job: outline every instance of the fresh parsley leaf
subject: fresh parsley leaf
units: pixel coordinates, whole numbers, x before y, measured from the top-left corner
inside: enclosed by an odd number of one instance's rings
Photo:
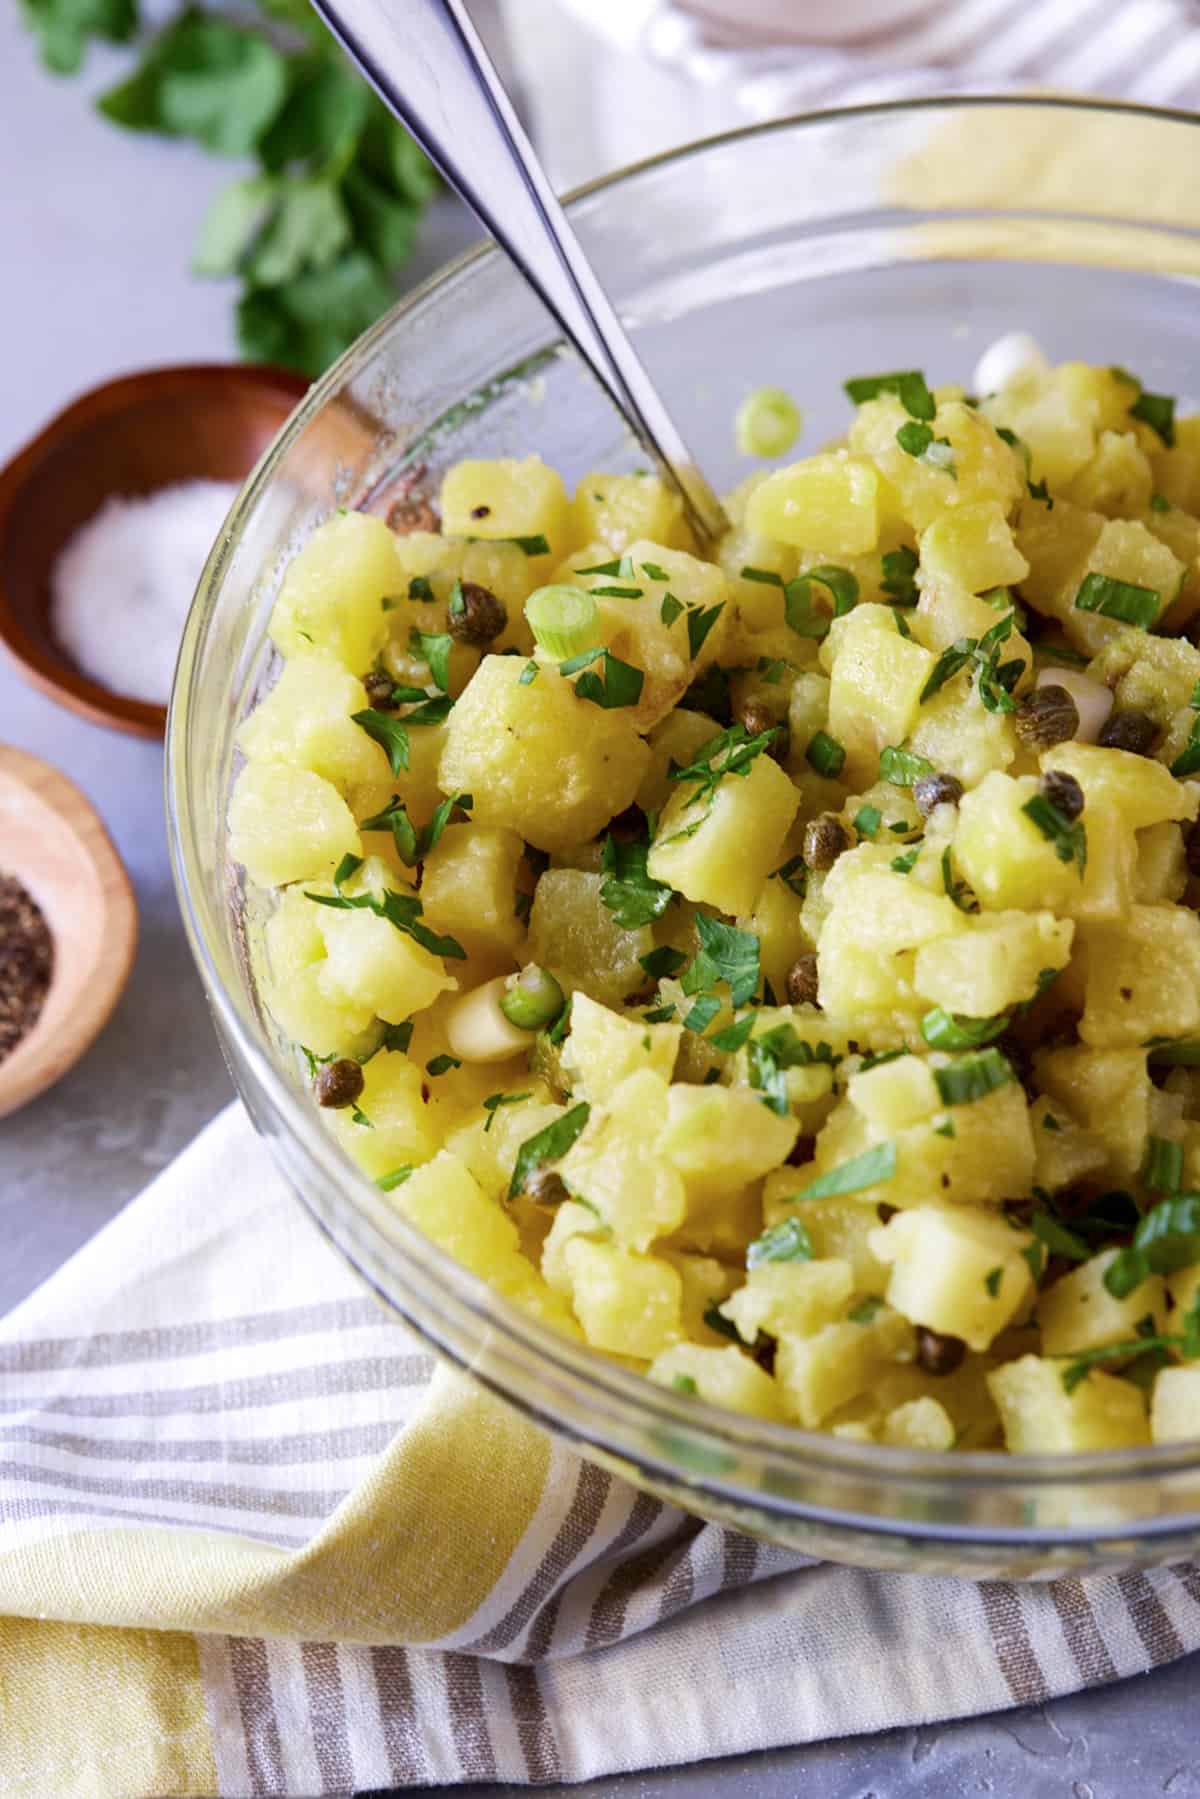
[[[984,1278],[984,1285],[989,1296],[994,1298],[998,1296],[1003,1276],[1003,1266],[996,1266],[987,1273]]]
[[[891,870],[903,875],[909,874],[915,865],[919,857],[922,845],[919,841],[907,851],[891,859],[889,866]]]
[[[442,1053],[429,1060],[425,1065],[427,1073],[435,1078],[451,1070],[462,1066],[461,1060],[448,1053]]]
[[[959,639],[942,651],[923,687],[920,696],[920,704],[931,698],[951,679],[972,663],[978,644],[978,640],[965,637]]]
[[[1090,1246],[1075,1233],[1044,1209],[1036,1209],[1031,1217],[1031,1227],[1035,1235],[1045,1246],[1048,1253],[1076,1263],[1088,1260],[1092,1253]]]
[[[799,1218],[791,1216],[770,1227],[748,1245],[746,1256],[747,1270],[771,1263],[812,1260],[816,1253],[810,1233]]]
[[[668,591],[663,597],[660,608],[660,619],[669,629],[684,610],[683,604]]]
[[[622,929],[633,930],[650,923],[664,913],[674,896],[671,887],[650,877],[647,870],[648,845],[645,840],[616,839],[610,833],[605,840],[601,855],[601,868],[606,877],[600,888],[601,901]]]
[[[807,889],[807,871],[802,854],[796,854],[778,869],[774,870],[769,878],[778,878],[794,894],[801,899],[805,897]]]
[[[891,1179],[896,1171],[896,1148],[894,1142],[889,1141],[877,1145],[826,1172],[791,1197],[788,1203],[792,1204],[807,1200],[829,1198],[864,1190]]]
[[[690,660],[696,660],[708,636],[724,608],[724,601],[705,609],[689,608],[687,612],[687,629]]]
[[[403,895],[386,889],[381,899],[370,893],[352,897],[339,893],[333,896],[314,893],[306,890],[305,897],[315,903],[334,909],[358,909],[369,910],[412,938],[431,953],[444,958],[466,959],[466,952],[456,939],[449,935],[438,936],[420,921],[423,910],[422,902],[414,895]],[[361,859],[345,857],[342,867],[347,860],[360,864]],[[335,885],[341,885],[335,873]]]
[[[714,994],[702,994],[695,1001],[682,1021],[683,1028],[695,1034],[702,1035],[720,1011],[721,1005],[719,997]]]
[[[410,579],[408,586],[408,599],[422,603],[433,603],[435,596],[431,583],[426,577],[417,576]]]
[[[929,421],[935,417],[936,403],[921,371],[902,371],[894,373],[848,379],[843,383],[844,391],[856,406],[884,394],[896,395],[913,419]]]
[[[1175,442],[1174,414],[1176,402],[1174,397],[1150,393],[1143,389],[1135,403],[1129,407],[1130,415],[1149,425],[1167,447],[1173,447]]]
[[[1086,869],[1087,857],[1087,845],[1085,825],[1081,818],[1071,822],[1044,794],[1038,793],[1022,806],[1022,810],[1044,837],[1053,844],[1058,859],[1065,863],[1075,862],[1081,879]]]
[[[877,833],[882,822],[882,814],[879,808],[869,804],[861,807],[855,815],[852,821],[856,833],[862,838],[873,839]]]
[[[392,775],[397,776],[409,767],[409,740],[406,725],[388,712],[368,708],[351,715],[352,721],[359,725],[386,753]]]
[[[929,760],[915,752],[896,746],[886,746],[880,751],[879,764],[879,779],[896,786],[910,788],[920,779],[935,772],[933,765]]]
[[[414,627],[410,633],[410,643],[414,653],[427,663],[434,684],[443,694],[447,692],[449,679],[448,662],[453,640],[448,633],[426,633]]]
[[[651,978],[658,980],[675,976],[688,960],[684,953],[668,946],[661,946],[638,958],[639,964]]]
[[[689,996],[706,993],[719,983],[724,983],[729,989],[732,1004],[737,1008],[749,1003],[758,987],[760,976],[760,947],[758,936],[698,912],[695,923],[702,948],[681,975],[682,991]]]
[[[1200,1262],[1200,1193],[1175,1193],[1161,1200],[1142,1216],[1134,1231],[1131,1246],[1120,1251],[1104,1272],[1104,1285],[1116,1298],[1123,1298],[1152,1273],[1167,1274]]]
[[[757,1020],[757,1011],[746,1012],[742,1018],[732,1025],[715,1034],[710,1040],[712,1047],[726,1053],[735,1053],[744,1046]]]
[[[586,1126],[590,1113],[588,1102],[580,1102],[524,1142],[519,1148],[508,1191],[510,1201],[522,1193],[531,1174],[547,1163],[560,1160],[577,1140]]]

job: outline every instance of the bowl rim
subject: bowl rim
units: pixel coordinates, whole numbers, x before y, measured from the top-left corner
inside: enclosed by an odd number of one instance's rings
[[[317,381],[246,480],[203,574],[186,626],[169,710],[165,782],[172,869],[184,924],[220,1029],[228,1032],[301,1154],[349,1201],[354,1215],[379,1242],[401,1247],[407,1262],[436,1283],[448,1304],[471,1315],[520,1362],[551,1371],[602,1426],[594,1434],[470,1365],[423,1322],[410,1318],[301,1192],[301,1203],[369,1287],[413,1329],[503,1398],[580,1448],[636,1460],[639,1466],[748,1510],[854,1529],[871,1536],[1031,1550],[1171,1538],[1200,1528],[1200,1507],[1072,1527],[962,1525],[829,1508],[710,1472],[688,1476],[666,1456],[657,1465],[641,1443],[636,1451],[606,1429],[610,1418],[687,1435],[689,1441],[770,1459],[775,1466],[881,1485],[899,1481],[935,1490],[1056,1489],[1151,1480],[1200,1470],[1200,1439],[1116,1450],[1022,1454],[996,1450],[944,1452],[860,1443],[731,1411],[660,1386],[554,1331],[518,1309],[388,1207],[384,1196],[312,1116],[263,1045],[246,1031],[216,966],[192,888],[203,898],[203,883],[187,842],[187,692],[194,675],[203,596],[219,589],[230,540],[294,439],[389,335],[478,262],[504,254],[485,239],[442,266],[375,322]],[[790,115],[721,132],[648,156],[575,188],[563,198],[568,211],[637,177],[727,145],[850,120],[998,110],[1139,118],[1198,129],[1198,116],[1181,109],[1064,96],[952,95],[878,102]],[[370,1216],[387,1210],[387,1234]]]
[[[188,394],[216,383],[269,393],[274,391],[296,403],[303,398],[310,385],[306,377],[272,364],[215,362],[166,365],[131,371],[83,390],[56,412],[0,466],[0,541],[4,536],[29,484],[46,460],[90,426],[117,416],[155,392],[178,390],[184,405]],[[28,632],[7,599],[0,580],[0,647],[23,678],[53,701],[90,722],[136,736],[162,739],[166,730],[168,705],[134,699],[113,691],[75,668],[64,654],[53,650],[51,638]]]

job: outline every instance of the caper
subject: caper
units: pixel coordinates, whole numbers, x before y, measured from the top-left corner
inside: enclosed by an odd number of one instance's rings
[[[1079,728],[1080,720],[1077,704],[1067,689],[1055,683],[1039,686],[1021,700],[1014,718],[1014,726],[1019,740],[1029,749],[1043,749],[1074,738]]]
[[[831,814],[825,813],[806,824],[803,836],[803,859],[808,868],[819,871],[828,870],[848,847],[848,837],[838,819]]]
[[[339,1109],[355,1105],[363,1092],[364,1078],[360,1064],[352,1059],[343,1058],[321,1066],[314,1079],[313,1088],[318,1104],[323,1107]]]
[[[943,1334],[920,1325],[916,1332],[916,1361],[923,1371],[931,1375],[950,1375],[962,1364],[966,1351],[966,1344],[962,1339],[952,1335]]]
[[[1158,736],[1158,727],[1145,713],[1135,710],[1112,713],[1097,737],[1099,747],[1118,749],[1140,755],[1147,755]]]
[[[788,752],[790,736],[787,726],[776,719],[768,707],[761,699],[751,698],[744,701],[738,710],[737,717],[748,737],[755,737],[767,732],[775,732],[767,748],[767,754],[778,762],[784,760]]]
[[[525,1180],[524,1191],[529,1200],[536,1205],[549,1208],[558,1206],[570,1198],[570,1192],[562,1178],[553,1169],[541,1168],[532,1172]]]
[[[794,1005],[814,1004],[818,1002],[819,981],[817,956],[813,953],[806,953],[797,958],[789,970],[786,979],[786,991],[789,1002]]]
[[[376,710],[394,710],[396,706],[394,695],[394,683],[391,677],[381,670],[373,670],[363,678],[363,684],[370,706]]]
[[[466,644],[477,645],[490,642],[503,632],[508,622],[507,610],[504,604],[492,591],[481,584],[469,581],[460,581],[452,594],[448,612],[447,629],[456,641]]]
[[[419,533],[436,533],[440,527],[439,515],[430,501],[419,497],[407,497],[394,503],[387,514],[387,525],[397,535],[409,535]]]
[[[1041,777],[1040,792],[1068,822],[1073,822],[1083,810],[1085,801],[1082,789],[1076,778],[1065,771],[1049,770]]]
[[[941,804],[957,805],[963,794],[963,784],[949,772],[939,772],[919,778],[913,787],[913,798],[918,810],[923,817],[928,817]]]

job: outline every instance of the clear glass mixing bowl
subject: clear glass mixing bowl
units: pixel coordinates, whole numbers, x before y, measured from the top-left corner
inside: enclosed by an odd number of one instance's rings
[[[499,1395],[606,1466],[685,1507],[809,1553],[880,1567],[1007,1576],[1178,1557],[1200,1545],[1200,1443],[1078,1457],[945,1456],[843,1442],[725,1413],[656,1386],[536,1326],[405,1224],[320,1127],[294,1062],[258,1003],[251,966],[258,905],[227,856],[225,817],[237,724],[272,674],[266,623],[282,562],[335,504],[384,510],[416,463],[436,473],[456,457],[540,453],[572,483],[589,468],[632,469],[644,458],[503,257],[485,249],[451,266],[372,329],[309,394],[246,485],[206,571],[184,638],[169,728],[168,792],[173,851],[185,919],[239,1090],[292,1187],[340,1252],[423,1337]],[[594,185],[572,201],[572,219],[690,441],[718,486],[740,477],[730,421],[746,390],[769,380],[803,400],[810,448],[845,424],[842,376],[922,365],[934,379],[966,379],[981,348],[1015,326],[1033,331],[1051,355],[1132,366],[1153,389],[1193,394],[1200,242],[1200,188],[1191,178],[1200,130],[1191,118],[1066,101],[906,104],[793,120],[699,144]]]

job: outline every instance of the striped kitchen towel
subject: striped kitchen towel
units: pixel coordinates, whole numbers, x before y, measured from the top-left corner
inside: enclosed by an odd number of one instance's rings
[[[116,1220],[4,1323],[0,1342],[0,1793],[38,1799],[136,1799],[143,1795],[313,1795],[440,1782],[568,1780],[985,1711],[1114,1680],[1200,1646],[1200,1572],[1189,1566],[1025,1587],[871,1574],[807,1561],[672,1510],[569,1454],[491,1397],[442,1369],[361,1288],[285,1189],[240,1107],[230,1108]]]

